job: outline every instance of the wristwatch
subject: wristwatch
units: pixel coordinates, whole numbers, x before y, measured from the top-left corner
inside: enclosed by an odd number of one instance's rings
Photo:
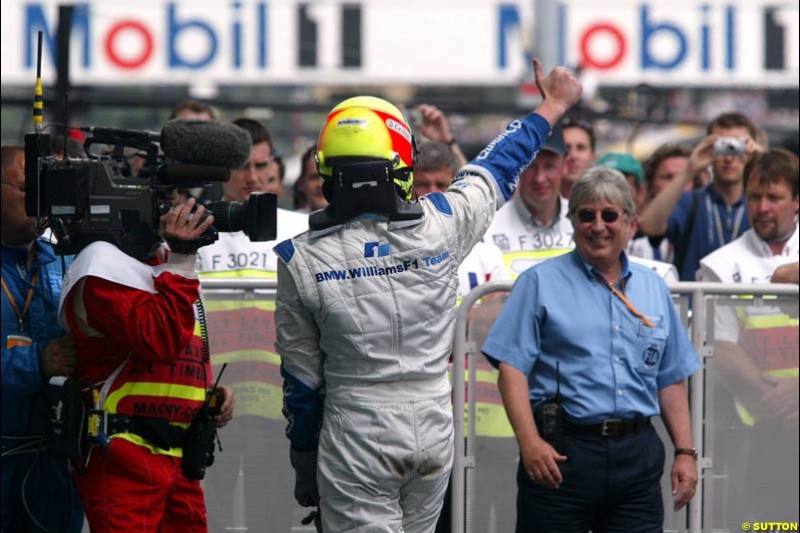
[[[680,455],[687,455],[691,456],[694,460],[698,460],[698,454],[697,449],[693,448],[675,448],[674,454],[676,457]]]

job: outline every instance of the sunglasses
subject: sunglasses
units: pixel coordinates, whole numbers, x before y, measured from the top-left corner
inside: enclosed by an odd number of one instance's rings
[[[606,223],[614,223],[620,218],[621,213],[616,210],[609,208],[599,211],[602,220]],[[596,217],[597,211],[586,208],[587,209],[582,209],[577,212],[577,218],[583,223],[590,223],[595,221]]]

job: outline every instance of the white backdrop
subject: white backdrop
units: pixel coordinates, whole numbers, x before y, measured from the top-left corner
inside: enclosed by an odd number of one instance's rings
[[[118,2],[87,0],[76,4],[71,59],[72,84],[180,84],[201,82],[211,84],[431,84],[514,85],[527,75],[534,30],[533,0],[403,0],[251,0],[231,1],[193,0]],[[601,84],[630,85],[646,82],[655,85],[796,87],[798,83],[798,0],[613,0],[565,0],[559,3],[555,19],[543,23],[557,26],[559,63],[572,66],[582,63],[595,71]],[[55,79],[54,54],[58,0],[3,0],[2,5],[2,85],[30,85],[35,78],[36,30],[45,30],[45,61],[42,74],[46,83]],[[302,16],[314,34],[301,39],[299,29]],[[300,65],[300,49],[317,56]],[[346,54],[358,58],[344,67]]]

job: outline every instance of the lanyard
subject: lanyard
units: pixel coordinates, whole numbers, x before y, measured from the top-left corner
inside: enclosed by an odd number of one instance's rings
[[[710,196],[706,196],[706,204],[709,215],[709,245],[713,246],[714,242],[713,237],[713,232],[716,228],[719,248],[729,242],[725,240],[719,208],[715,207],[711,201]],[[744,215],[744,205],[742,204],[736,208],[736,212],[732,215],[735,219],[731,231],[731,240],[737,238]],[[730,222],[731,215],[730,211],[731,207],[726,205],[729,214],[728,219]]]
[[[641,320],[644,325],[650,328],[654,328],[655,326],[652,321],[648,318],[632,304],[625,294],[618,289],[612,284],[607,282],[599,273],[596,273],[597,279],[604,285],[608,287],[611,292],[621,300],[627,309],[632,315]]]
[[[25,302],[22,311],[20,312],[16,301],[7,284],[4,278],[0,274],[0,283],[2,284],[2,288],[8,299],[11,307],[18,319],[20,333],[23,333],[23,320],[29,309],[31,303],[39,273],[38,269],[33,273],[25,299]],[[32,265],[35,243],[34,244],[31,249],[27,265],[28,271]],[[20,275],[25,282],[25,277],[20,270]]]
[[[23,320],[28,311],[29,310],[38,276],[38,269],[32,277],[25,300],[24,306],[21,312],[20,312],[14,297],[8,287],[4,278],[0,277],[0,283],[2,283],[2,287],[9,301],[11,307],[18,319],[20,333],[23,333]]]

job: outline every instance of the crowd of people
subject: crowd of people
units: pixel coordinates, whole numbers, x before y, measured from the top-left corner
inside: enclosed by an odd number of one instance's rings
[[[661,416],[676,453],[670,469],[675,510],[691,502],[698,479],[698,456],[692,439],[686,381],[702,365],[669,296],[669,282],[798,283],[798,155],[768,147],[764,132],[738,111],[721,113],[708,124],[707,134],[694,148],[671,143],[658,148],[644,162],[625,152],[600,153],[592,124],[569,115],[582,89],[573,75],[559,66],[546,75],[537,61],[534,70],[543,101],[534,112],[512,123],[469,161],[441,110],[419,105],[416,132],[397,107],[377,97],[348,98],[330,112],[316,143],[301,153],[300,174],[290,192],[293,209],[277,209],[277,239],[252,243],[243,232],[221,233],[211,246],[200,239],[215,223],[203,210],[211,201],[245,202],[254,193],[282,194],[285,166],[265,125],[245,116],[231,121],[252,140],[248,159],[223,184],[179,191],[142,254],[100,240],[86,245],[75,257],[59,258],[25,211],[25,151],[17,146],[2,147],[2,532],[82,530],[84,514],[92,531],[215,531],[233,527],[290,531],[292,496],[322,531],[449,531],[446,497],[453,457],[453,419],[448,372],[458,303],[474,286],[494,280],[516,280],[513,290],[481,304],[499,314],[482,348],[479,377],[489,391],[478,398],[478,436],[493,440],[486,464],[518,465],[516,506],[505,479],[481,505],[478,521],[496,513],[516,517],[517,531],[661,531],[664,520],[660,482],[666,451],[650,420]],[[785,432],[786,439],[767,439],[746,465],[748,480],[760,487],[780,483],[785,500],[752,500],[752,511],[777,516],[796,511],[797,485],[776,459],[797,446],[798,414],[797,312],[778,306],[728,308],[715,315],[715,365],[743,424],[762,436]],[[78,381],[86,409],[106,413],[106,442],[94,442],[80,463],[48,452],[49,390],[67,377]],[[237,434],[209,470],[204,483],[186,468],[190,438],[212,396],[217,404],[210,423]],[[276,278],[276,302],[202,299],[202,282],[213,278]],[[189,100],[177,105],[170,119],[218,120],[213,107]],[[238,513],[230,496],[244,473],[244,513]],[[269,475],[288,461],[295,470],[295,480]],[[144,153],[126,153],[133,176],[144,162]],[[225,386],[213,384],[225,364]]]

